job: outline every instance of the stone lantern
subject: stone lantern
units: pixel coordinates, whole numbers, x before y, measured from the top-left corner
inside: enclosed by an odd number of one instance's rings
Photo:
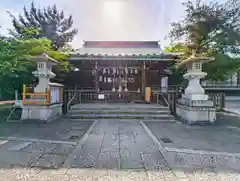
[[[37,85],[33,88],[33,92],[29,92],[25,85],[23,91],[23,99],[22,101],[23,105],[23,109],[21,119],[24,120],[40,120],[46,122],[56,119],[62,115],[63,95],[63,85],[56,83],[50,83],[50,79],[56,76],[51,70],[53,65],[57,65],[58,62],[50,57],[45,53],[33,57],[29,60],[37,63],[37,70],[31,73],[36,77],[38,77],[39,81]]]
[[[177,115],[181,118],[189,123],[201,122],[205,122],[207,121],[213,123],[216,119],[216,111],[214,107],[213,106],[213,102],[209,100],[208,99],[208,95],[205,94],[205,92],[200,83],[200,80],[208,74],[202,71],[202,64],[214,60],[214,58],[210,57],[204,57],[195,53],[187,59],[183,61],[178,65],[182,65],[186,67],[187,69],[187,73],[182,76],[189,81],[188,85],[184,92],[184,94],[182,94],[182,98],[178,100],[178,103],[176,109]]]
[[[46,91],[48,88],[50,81],[50,79],[55,77],[55,74],[51,71],[52,67],[52,66],[57,65],[58,62],[50,57],[45,53],[42,54],[37,56],[32,57],[30,60],[37,63],[37,70],[33,72],[32,72],[35,77],[38,77],[39,81],[37,86],[34,88],[34,92],[46,92]]]

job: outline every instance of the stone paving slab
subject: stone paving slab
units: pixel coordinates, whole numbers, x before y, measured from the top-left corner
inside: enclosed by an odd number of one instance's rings
[[[19,137],[6,137],[2,136],[0,143],[0,167],[7,164],[8,165],[20,166],[29,167],[52,168],[58,168],[62,167],[69,154],[72,153],[78,142],[88,129],[92,123],[92,121],[86,122],[78,122],[66,120],[60,120],[62,121],[45,124],[17,124],[22,129],[16,134],[9,134],[10,136],[15,135],[19,135]],[[76,137],[73,139],[65,138],[71,136]],[[17,126],[16,124],[12,124],[13,127]],[[73,129],[75,125],[78,129]],[[12,127],[9,123],[8,128]],[[37,133],[34,136],[34,130]],[[40,135],[40,131],[44,131]],[[56,140],[49,140],[54,139]]]
[[[75,155],[71,155],[73,159],[71,166],[75,168],[89,168],[89,167],[97,169],[124,169],[144,170],[145,169],[144,165],[143,154],[153,154],[158,151],[158,157],[163,158],[157,147],[150,138],[142,127],[139,121],[135,121],[129,122],[130,121],[112,120],[100,120],[95,126],[89,135],[87,139],[81,148],[77,151]]]
[[[69,120],[59,119],[49,123],[17,123],[3,123],[0,125],[1,129],[0,134],[0,138],[17,137],[15,138],[43,139],[47,140],[64,141],[75,141],[80,139],[85,133],[92,124],[93,122],[92,120],[84,121],[78,122],[80,121]],[[77,139],[71,139],[71,136],[77,136]]]
[[[230,128],[226,126],[220,126],[214,125],[210,126],[204,125],[206,126],[198,126],[196,125],[192,126],[179,123],[164,123],[148,122],[144,122],[147,126],[153,133],[156,137],[162,144],[164,147],[173,148],[183,149],[202,150],[215,152],[219,152],[240,153],[240,132],[238,129]],[[167,138],[171,140],[171,143],[164,143],[161,138]]]
[[[72,152],[76,145],[63,144],[59,143],[57,144],[38,142],[32,143],[22,148],[18,149],[11,149],[16,147],[17,144],[17,146],[21,145],[22,142],[12,141],[8,141],[5,146],[4,144],[0,149],[0,166],[6,164],[22,166],[30,167],[35,166],[33,167],[50,168],[58,168],[62,166],[62,165],[65,161],[68,155]]]
[[[214,151],[207,149],[210,147],[203,147],[209,144],[213,141],[210,136],[208,140],[205,135],[211,135],[209,126],[204,131],[203,127],[193,127],[193,131],[189,129],[189,125],[173,124],[165,124],[145,123],[147,126],[153,133],[156,137],[163,150],[165,158],[172,169],[177,169],[192,168],[196,167],[201,168],[210,167],[219,170],[220,172],[224,171],[227,172],[230,170],[236,172],[240,172],[240,157],[234,153],[228,152],[223,152],[227,150],[223,145],[219,146],[217,151],[213,152]],[[226,128],[227,132],[223,132],[223,136],[228,135],[229,142],[236,145],[237,140],[231,140],[231,136],[228,132],[228,128]],[[217,132],[220,130],[225,131],[224,127],[216,127],[212,127],[212,132]],[[162,138],[166,137],[173,141],[171,144],[162,142]],[[198,137],[192,133],[192,138],[188,136],[194,131],[198,132]],[[179,138],[175,138],[178,133],[180,138],[181,137],[183,141]],[[195,142],[187,142],[187,140],[195,140]],[[215,135],[214,141],[218,141]],[[234,134],[237,134],[236,130],[234,130]],[[200,133],[205,134],[201,137]],[[186,133],[184,129],[189,131]],[[163,130],[168,129],[168,132]],[[221,135],[219,132],[218,134],[220,137]],[[176,128],[179,128],[178,132]],[[213,147],[216,144],[212,144]],[[232,150],[235,151],[240,151],[238,150]],[[175,146],[177,148],[172,148]],[[198,142],[199,139],[200,145]],[[181,147],[178,146],[181,145]]]

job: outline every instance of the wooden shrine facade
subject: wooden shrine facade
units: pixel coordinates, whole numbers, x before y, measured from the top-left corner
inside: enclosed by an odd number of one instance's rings
[[[170,63],[174,60],[178,58],[177,54],[161,52],[158,41],[149,42],[151,41],[137,42],[105,42],[87,41],[80,50],[72,54],[69,60],[73,67],[66,80],[65,85],[68,89],[87,90],[94,90],[97,92],[107,91],[118,92],[137,92],[144,96],[145,87],[151,87],[151,89],[159,89],[163,84],[162,79],[167,76],[165,71]]]

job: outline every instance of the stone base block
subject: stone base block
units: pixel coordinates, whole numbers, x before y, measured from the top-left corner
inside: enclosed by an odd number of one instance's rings
[[[199,94],[193,95],[184,94],[183,93],[182,98],[187,99],[194,101],[204,101],[208,100],[208,95],[203,94]]]
[[[176,107],[176,113],[179,118],[185,121],[190,124],[199,123],[214,123],[216,120],[216,110],[217,109],[208,107],[204,108],[204,105],[200,107],[201,106],[195,107],[194,107],[183,105],[179,105],[179,103]]]
[[[60,104],[56,104],[49,106],[31,105],[24,105],[23,108],[21,120],[40,120],[46,122],[52,121],[53,120],[61,116],[62,114],[62,103]]]

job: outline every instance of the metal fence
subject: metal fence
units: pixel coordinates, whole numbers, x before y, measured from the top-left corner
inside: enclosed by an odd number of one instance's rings
[[[113,92],[112,90],[106,91],[97,92],[94,90],[65,90],[64,97],[64,107],[63,105],[64,113],[65,113],[69,110],[72,105],[83,103],[128,103],[132,102],[137,103],[142,102],[142,95],[137,91],[127,91],[119,92],[115,91]]]
[[[83,103],[131,103],[129,102],[138,103],[144,103],[144,96],[140,92],[136,91],[130,91],[124,92],[124,91],[120,93],[116,91],[114,93],[112,90],[97,92],[94,90],[64,90],[64,100],[63,111],[65,114],[69,110],[72,105]],[[183,88],[179,86],[173,86],[167,90],[160,89],[156,90],[156,89],[151,91],[151,103],[158,104],[169,107],[170,112],[174,115],[176,114],[176,108],[177,104],[181,104],[184,102],[179,102],[179,98],[181,98]],[[225,93],[209,93],[209,99],[213,101],[213,107],[217,109],[222,110],[225,106]],[[184,104],[201,109],[211,109],[211,106],[202,106],[195,104],[197,103],[186,99]]]

